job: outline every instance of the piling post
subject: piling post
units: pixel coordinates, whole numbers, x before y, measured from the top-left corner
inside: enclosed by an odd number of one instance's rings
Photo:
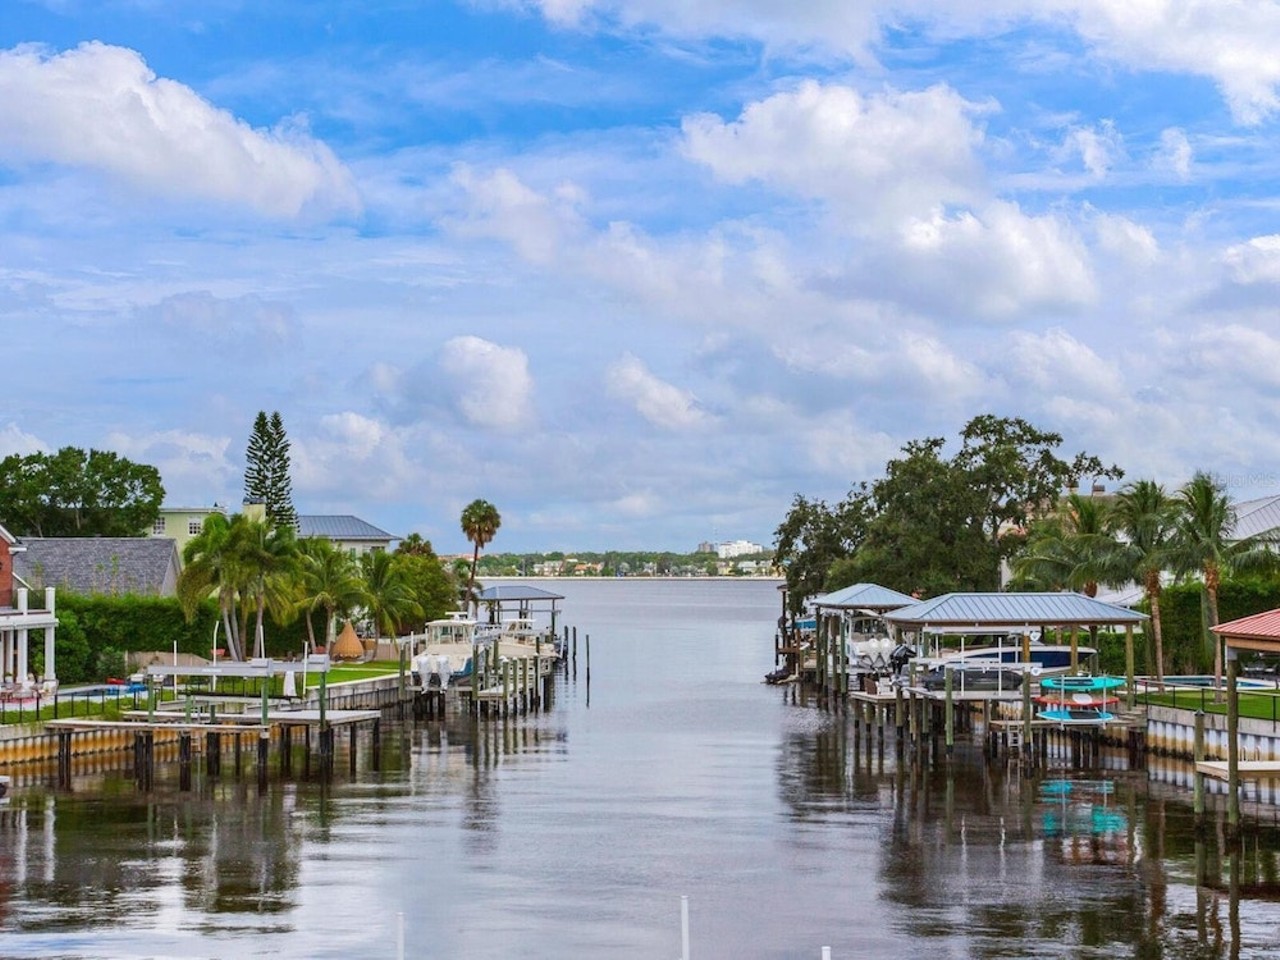
[[[1132,711],[1136,705],[1134,629],[1131,624],[1126,626],[1125,645],[1127,698],[1127,708]]]
[[[179,735],[179,791],[189,791],[191,787],[191,766],[192,752],[191,748],[192,742],[190,730],[182,730]]]
[[[1028,752],[1032,746],[1032,710],[1031,691],[1032,681],[1030,677],[1025,677],[1022,689],[1023,723],[1022,752],[1025,760]]]
[[[954,717],[955,707],[953,697],[954,671],[949,663],[944,668],[944,701],[945,751],[948,758],[952,757],[954,750]]]
[[[292,726],[288,724],[281,724],[279,738],[280,765],[282,775],[289,776],[292,772]]]
[[[257,773],[259,791],[265,791],[267,783],[269,740],[269,730],[265,725],[259,734],[257,750]]]
[[[1196,711],[1195,718],[1194,741],[1194,761],[1197,766],[1194,776],[1193,807],[1197,829],[1203,829],[1205,812],[1205,776],[1198,768],[1198,764],[1204,760],[1205,754],[1205,714],[1202,709]]]
[[[1238,682],[1239,670],[1238,650],[1228,645],[1226,651],[1227,706],[1228,790],[1228,835],[1233,841],[1238,838],[1240,813],[1239,786],[1239,742],[1238,738],[1239,714]],[[1215,643],[1223,643],[1222,639],[1215,635]]]
[[[380,719],[374,719],[372,726],[371,753],[372,770],[376,771],[380,771],[380,757],[381,753],[380,746],[381,742],[380,731]]]
[[[903,713],[904,705],[904,697],[901,685],[895,684],[895,729],[896,751],[899,756],[903,755],[904,747],[904,717]]]
[[[688,896],[681,895],[681,960],[690,960],[689,910]]]
[[[355,724],[349,725],[349,773],[353,778],[357,771],[357,729]]]

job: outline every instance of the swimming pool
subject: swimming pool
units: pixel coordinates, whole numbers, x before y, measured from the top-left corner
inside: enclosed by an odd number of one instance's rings
[[[1201,688],[1212,688],[1215,684],[1215,678],[1211,676],[1199,676],[1187,675],[1185,676],[1167,676],[1163,679],[1166,685],[1186,686]],[[1241,677],[1237,681],[1238,690],[1250,689],[1275,690],[1278,686],[1276,682],[1253,679]],[[1155,682],[1149,677],[1147,681],[1148,685]],[[1225,689],[1225,677],[1222,683]]]

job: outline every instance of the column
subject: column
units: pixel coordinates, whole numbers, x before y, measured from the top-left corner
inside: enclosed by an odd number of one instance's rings
[[[21,628],[18,632],[17,667],[16,677],[15,678],[19,683],[24,682],[28,674],[28,641],[29,631],[25,628]]]
[[[44,679],[49,680],[56,680],[55,657],[55,640],[56,626],[50,626],[45,628],[44,669]],[[48,586],[45,590],[45,608],[51,615],[55,613],[55,589]]]

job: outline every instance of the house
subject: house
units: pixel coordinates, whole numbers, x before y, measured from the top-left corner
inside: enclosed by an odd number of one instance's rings
[[[1280,534],[1280,495],[1273,495],[1234,503],[1231,508],[1235,511],[1235,523],[1232,533],[1232,538],[1237,541],[1257,537],[1273,540]]]
[[[30,600],[30,591],[15,580],[14,563],[24,552],[23,546],[4,527],[0,525],[0,680],[3,684],[0,691],[8,695],[13,687],[29,694],[34,688],[25,686],[30,670],[29,636],[32,630],[43,630],[44,648],[44,678],[47,684],[56,684],[55,655],[55,637],[57,625],[54,588],[44,589],[42,607],[32,607]]]
[[[187,542],[201,532],[206,518],[215,513],[226,514],[226,508],[215,503],[210,507],[190,507],[162,506],[149,534],[153,538],[165,538],[174,540],[180,557]]]
[[[63,537],[55,538],[30,537],[19,540],[22,551],[15,557],[14,574],[26,586],[34,590],[56,588],[80,595],[109,595],[132,594],[151,596],[175,596],[180,563],[176,541],[166,538]]]
[[[355,557],[368,553],[388,551],[392,543],[401,539],[353,515],[298,515],[297,530],[299,538],[317,537],[331,541],[340,549]]]

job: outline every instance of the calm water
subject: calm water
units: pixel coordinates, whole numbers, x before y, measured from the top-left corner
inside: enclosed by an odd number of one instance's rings
[[[818,958],[824,944],[839,958],[960,957],[1276,957],[1280,938],[1275,827],[1253,827],[1234,860],[1213,831],[1198,845],[1190,828],[1189,794],[1128,771],[1023,778],[962,749],[950,768],[901,765],[836,717],[760,681],[772,664],[772,634],[780,600],[774,583],[727,581],[559,581],[566,621],[579,629],[577,674],[560,681],[554,710],[505,722],[407,725],[384,732],[384,768],[330,786],[274,780],[266,793],[229,778],[182,793],[170,768],[151,795],[138,792],[127,770],[80,774],[71,793],[26,783],[0,811],[0,957],[396,957],[397,915],[403,913],[407,956],[451,958],[674,958],[680,953],[680,896],[689,896],[693,958]]]

